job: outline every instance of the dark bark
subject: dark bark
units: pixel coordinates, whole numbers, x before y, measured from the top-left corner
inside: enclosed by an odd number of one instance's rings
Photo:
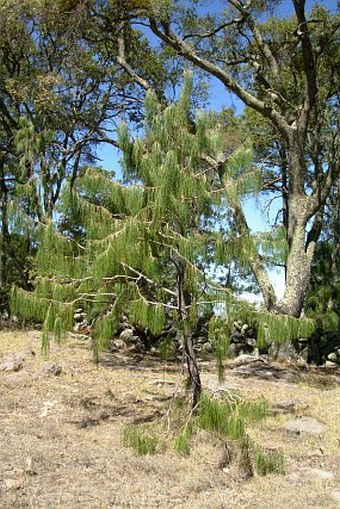
[[[193,408],[196,408],[200,398],[202,388],[199,370],[193,344],[193,336],[188,323],[188,317],[185,294],[185,267],[182,261],[176,262],[177,276],[177,296],[178,310],[181,324],[183,328],[183,335],[184,349],[188,371],[192,389],[192,393],[193,399],[192,404]]]
[[[6,251],[8,240],[7,207],[7,188],[5,182],[4,167],[4,163],[3,158],[1,158],[0,165],[0,218],[1,222],[0,239],[0,250],[1,248],[0,257],[0,309],[7,306],[7,282],[8,278],[7,269],[7,253]]]

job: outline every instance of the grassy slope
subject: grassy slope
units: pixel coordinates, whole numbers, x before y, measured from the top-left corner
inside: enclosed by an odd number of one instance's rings
[[[220,444],[203,431],[195,439],[191,455],[186,458],[180,457],[169,449],[152,456],[136,457],[131,450],[122,447],[120,438],[123,425],[159,420],[166,410],[166,398],[172,395],[177,383],[181,381],[178,367],[147,359],[133,366],[129,359],[110,357],[99,367],[94,366],[86,343],[73,339],[61,345],[52,344],[50,360],[60,363],[64,369],[60,377],[47,376],[41,371],[44,360],[41,354],[39,333],[32,331],[0,332],[0,357],[32,347],[36,356],[27,355],[21,370],[15,373],[0,372],[0,509],[41,508],[95,509],[100,508],[161,508],[196,509],[249,508],[304,509],[337,507],[331,493],[340,482],[340,389],[333,383],[323,388],[319,374],[304,375],[298,383],[279,382],[250,379],[245,380],[226,374],[226,385],[249,399],[264,396],[272,403],[293,398],[297,400],[296,414],[314,416],[327,424],[327,431],[321,435],[299,435],[286,433],[279,426],[293,415],[275,415],[250,429],[250,435],[267,448],[283,447],[285,453],[286,476],[255,477],[250,480],[243,479],[232,463],[229,469],[221,469],[224,451]],[[211,384],[215,376],[213,363],[203,363],[203,382]],[[323,481],[315,473],[315,468],[333,472],[335,478]]]

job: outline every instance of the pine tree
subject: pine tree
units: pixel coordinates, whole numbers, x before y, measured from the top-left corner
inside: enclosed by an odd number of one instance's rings
[[[277,338],[280,343],[291,334],[296,337],[305,332],[297,320],[256,313],[245,304],[237,303],[228,289],[210,280],[204,262],[207,252],[215,251],[216,263],[231,263],[234,258],[245,265],[252,252],[253,240],[247,235],[244,240],[232,234],[228,237],[220,234],[218,228],[207,230],[205,218],[212,216],[214,210],[227,201],[232,204],[235,192],[241,194],[255,188],[253,176],[250,171],[248,182],[240,177],[240,168],[249,168],[251,160],[249,148],[239,149],[229,160],[223,172],[223,187],[214,188],[214,167],[209,161],[217,158],[223,147],[223,133],[214,116],[198,113],[193,126],[190,104],[192,81],[187,75],[179,101],[164,108],[152,91],[148,92],[145,105],[144,137],[131,139],[125,124],[119,128],[119,141],[123,155],[124,175],[129,184],[123,185],[113,179],[100,168],[89,168],[63,190],[60,224],[41,225],[40,246],[35,260],[38,274],[33,293],[16,288],[12,294],[12,309],[14,313],[26,318],[43,322],[43,345],[47,350],[51,333],[59,339],[63,331],[72,329],[75,309],[83,306],[94,327],[95,358],[116,332],[123,312],[128,314],[131,321],[154,334],[162,332],[167,316],[172,319],[181,333],[182,343],[193,393],[193,407],[197,406],[201,391],[201,381],[193,345],[193,334],[199,316],[207,306],[222,304],[230,316],[243,309],[245,321],[257,321],[260,341]],[[217,357],[225,356],[227,348],[215,340]],[[220,324],[216,328],[212,323],[211,336],[219,334]],[[305,325],[310,329],[313,325],[309,322]],[[223,332],[226,343],[228,333]],[[222,365],[219,357],[219,372]]]
[[[62,235],[52,223],[43,228],[41,243],[36,260],[38,273],[33,294],[18,290],[13,293],[12,301],[14,313],[44,321],[44,336],[46,346],[50,332],[60,336],[62,329],[72,328],[74,310],[81,305],[85,308],[94,325],[96,356],[116,331],[122,311],[128,311],[131,320],[157,334],[163,329],[167,314],[173,317],[182,335],[183,347],[193,390],[193,406],[198,403],[201,390],[201,383],[193,345],[192,334],[201,306],[230,298],[230,292],[213,284],[198,266],[206,251],[206,234],[201,228],[202,217],[210,212],[213,202],[208,172],[212,170],[204,161],[205,156],[214,157],[222,148],[222,133],[210,114],[199,114],[195,120],[196,128],[192,129],[190,102],[192,80],[188,75],[178,102],[164,109],[153,92],[149,92],[145,103],[146,117],[143,138],[130,139],[126,126],[121,126],[119,136],[125,175],[135,180],[134,184],[125,186],[113,181],[101,171],[91,168],[63,191],[62,212],[77,222],[81,236]]]

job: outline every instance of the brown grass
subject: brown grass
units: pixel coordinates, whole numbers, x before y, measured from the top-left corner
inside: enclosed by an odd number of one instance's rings
[[[275,413],[263,422],[254,424],[248,434],[267,449],[283,447],[285,455],[286,476],[255,477],[249,480],[240,475],[236,460],[226,467],[224,449],[221,443],[206,432],[199,432],[194,439],[190,456],[182,458],[171,450],[171,439],[162,434],[168,448],[152,456],[135,457],[133,451],[121,445],[121,432],[124,425],[138,423],[151,423],[160,430],[169,401],[181,377],[178,366],[147,357],[134,363],[134,359],[110,356],[98,367],[93,364],[89,344],[72,338],[60,345],[53,343],[49,359],[62,365],[63,371],[59,377],[45,375],[42,370],[44,360],[40,352],[40,333],[32,331],[9,331],[0,333],[0,357],[32,347],[36,356],[27,355],[21,370],[15,373],[0,372],[0,509],[32,508],[36,509],[157,508],[199,509],[246,508],[305,509],[338,507],[331,494],[340,482],[340,394],[336,375],[324,375],[331,383],[319,383],[319,373],[312,370],[302,374],[298,383],[239,378],[226,373],[226,386],[246,398],[254,399],[262,395],[275,407],[278,401],[296,399],[295,414],[314,416],[327,425],[326,433],[316,436],[290,434],[281,429],[281,424],[293,415]],[[205,386],[216,383],[214,363],[205,362],[202,370]],[[334,478],[322,480],[315,473],[316,468],[331,472]]]

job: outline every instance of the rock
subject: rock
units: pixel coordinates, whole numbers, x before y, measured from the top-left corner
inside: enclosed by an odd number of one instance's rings
[[[43,374],[47,375],[48,376],[60,376],[62,372],[62,367],[56,363],[48,361],[45,361],[43,365],[41,370]]]
[[[5,479],[4,481],[5,487],[9,490],[11,489],[16,490],[20,489],[22,485],[22,483],[20,480],[14,479]]]
[[[3,361],[0,365],[0,371],[15,372],[19,371],[22,367],[23,362],[27,357],[31,357],[35,355],[34,350],[30,347],[14,354],[9,355],[4,357]]]
[[[228,352],[228,357],[233,358],[237,357],[239,349],[238,349],[236,344],[232,343],[229,345]]]
[[[282,400],[275,403],[274,408],[273,407],[274,412],[281,413],[291,413],[295,412],[298,407],[300,411],[301,409],[305,410],[308,409],[309,405],[308,404],[297,399],[289,399],[287,400]]]
[[[309,347],[307,346],[300,350],[300,359],[307,363],[308,362],[309,354]]]
[[[206,342],[207,342],[207,338],[203,336],[197,336],[199,337],[195,338],[195,343],[198,344],[200,343],[203,344]]]
[[[16,372],[20,370],[22,366],[22,362],[17,362],[19,361],[14,358],[7,360],[1,364],[0,365],[0,371],[11,372]]]
[[[314,434],[319,434],[323,433],[326,429],[326,425],[314,418],[306,416],[300,417],[292,419],[283,424],[282,428],[287,431],[299,434],[301,433]]]
[[[242,325],[241,330],[246,333],[247,330],[248,332],[249,327],[250,326],[246,323]]]
[[[243,343],[244,339],[244,335],[240,332],[236,330],[232,334],[232,342],[237,343]]]
[[[246,338],[245,341],[246,344],[252,347],[255,347],[256,345],[256,340],[253,338]]]
[[[129,342],[134,335],[134,333],[132,329],[130,328],[125,328],[120,334],[119,339],[120,339],[126,342]]]
[[[24,471],[27,475],[31,475],[32,476],[37,474],[36,470],[33,467],[33,458],[30,456],[29,455],[26,459],[26,465]]]
[[[335,353],[340,346],[340,337],[338,334],[334,333],[329,333],[324,335],[321,339],[319,343],[319,348],[320,354],[323,360],[333,360],[328,358],[329,354]],[[336,361],[335,357],[333,357],[335,360]]]
[[[288,342],[279,345],[274,343],[273,342],[270,348],[269,353],[274,359],[282,361],[286,361],[297,360],[299,356],[298,350],[295,344],[289,341]]]
[[[209,342],[205,342],[203,345],[203,351],[206,353],[211,353],[213,349],[212,346],[213,345]]]
[[[143,344],[141,338],[137,335],[132,335],[130,338],[129,342],[134,344],[141,345]]]
[[[233,366],[238,367],[236,366],[241,366],[255,361],[254,356],[247,354],[242,354],[237,357],[237,358],[233,360],[232,365]]]
[[[111,344],[111,349],[114,350],[124,350],[128,347],[127,346],[124,340],[120,339],[115,339]]]
[[[234,321],[233,324],[233,328],[236,330],[240,331],[242,326],[240,322],[238,321]]]
[[[82,317],[82,318],[86,316],[86,314],[84,310],[80,308],[76,310],[73,316],[74,316],[75,319],[77,316]]]
[[[76,333],[80,332],[81,326],[83,324],[79,323],[75,323],[74,328],[73,326],[73,331]]]
[[[53,408],[58,404],[58,401],[56,400],[48,400],[43,402],[43,405],[41,409],[41,414],[40,412],[39,417],[43,418],[48,416]]]
[[[325,367],[328,368],[337,368],[338,366],[339,365],[335,362],[333,362],[329,360],[328,359],[325,363]]]
[[[135,340],[130,343],[128,347],[128,351],[131,353],[137,353],[144,352],[145,348],[141,340],[137,337],[138,341]],[[133,336],[133,338],[136,338],[136,336]]]
[[[330,494],[334,501],[340,504],[340,490],[332,490]]]
[[[309,476],[322,480],[331,480],[334,478],[334,474],[332,472],[323,470],[318,468],[307,468]]]
[[[82,320],[84,321],[76,322],[73,328],[73,331],[78,334],[80,335],[91,336],[92,331],[91,327],[87,322],[87,321]]]
[[[335,352],[331,352],[333,353],[328,354],[327,359],[328,360],[333,362],[336,363],[338,359],[337,354]]]
[[[239,376],[245,378],[254,377],[265,380],[288,380],[289,382],[293,382],[298,381],[299,377],[298,373],[292,372],[278,366],[271,365],[262,358],[263,357],[255,358],[252,356],[247,356],[252,358],[252,362],[247,363],[232,369],[231,374],[234,376]],[[238,361],[238,358],[234,360]]]

